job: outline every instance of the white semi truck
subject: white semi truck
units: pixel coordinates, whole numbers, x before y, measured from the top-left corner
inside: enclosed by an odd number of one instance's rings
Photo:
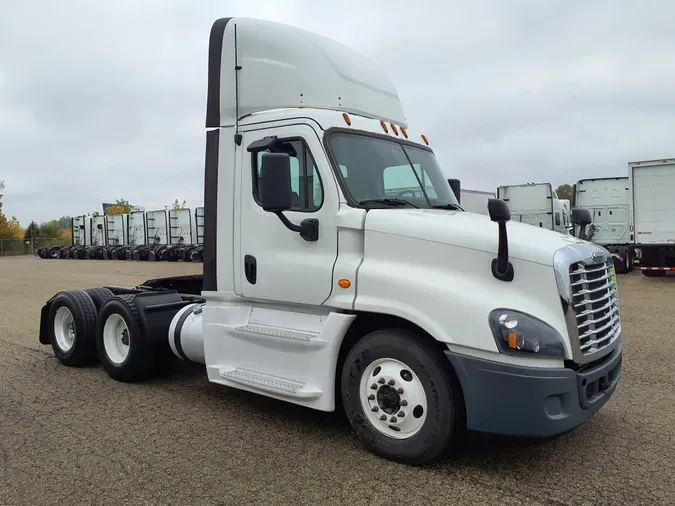
[[[634,246],[633,211],[630,196],[630,185],[628,177],[608,177],[604,178],[591,178],[579,180],[574,187],[574,207],[587,210],[591,213],[592,221],[587,239],[606,248],[614,255],[617,272],[624,273],[633,271],[637,255]]]
[[[675,200],[672,194],[675,187],[675,158],[631,162],[628,166],[628,177],[629,199],[632,209],[631,217],[634,228],[634,246],[639,251],[641,272],[646,276],[653,277],[665,276],[669,271],[675,271]]]
[[[497,190],[497,198],[505,201],[508,205],[514,220],[547,229],[569,234],[572,229],[570,218],[569,200],[560,199],[550,183],[526,183],[524,184],[499,186]]]
[[[39,338],[67,366],[99,361],[113,379],[129,382],[142,380],[160,372],[177,358],[203,364],[209,381],[323,411],[344,410],[356,435],[372,453],[412,465],[433,462],[448,451],[465,430],[545,438],[570,431],[591,417],[609,400],[619,381],[622,361],[622,338],[617,287],[611,259],[605,249],[574,237],[511,221],[507,205],[496,199],[489,201],[489,218],[460,210],[426,137],[408,128],[397,91],[386,75],[362,55],[325,37],[282,24],[245,18],[226,18],[215,21],[210,33],[206,122],[204,259],[202,275],[149,280],[138,287],[110,286],[56,293],[42,308]],[[418,182],[417,191],[390,185],[403,172]]]

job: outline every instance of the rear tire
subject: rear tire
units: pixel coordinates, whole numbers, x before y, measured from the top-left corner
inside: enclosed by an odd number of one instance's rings
[[[368,450],[387,459],[411,465],[422,465],[434,462],[449,451],[465,427],[464,405],[460,386],[449,364],[439,349],[416,334],[407,330],[393,328],[374,331],[363,338],[350,350],[344,362],[341,378],[341,393],[344,410],[353,430]]]
[[[105,302],[114,296],[113,292],[106,288],[100,287],[101,288],[91,288],[84,290],[91,298],[95,305],[97,311],[99,311]]]
[[[83,291],[60,292],[52,302],[49,311],[49,336],[52,348],[58,360],[66,366],[79,366],[95,364],[97,356],[94,336],[96,328],[96,307],[90,296]]]
[[[122,294],[112,298],[103,304],[98,317],[98,325],[96,335],[96,343],[101,364],[111,378],[123,382],[135,382],[147,379],[154,374],[158,348],[147,340],[139,312],[133,300],[135,295],[131,294]]]

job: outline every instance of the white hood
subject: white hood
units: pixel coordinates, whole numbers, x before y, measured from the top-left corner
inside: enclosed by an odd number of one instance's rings
[[[490,220],[487,215],[458,211],[427,209],[370,209],[367,214],[365,225],[366,235],[369,231],[403,236],[496,254],[498,247],[498,225]],[[572,236],[522,223],[512,221],[507,223],[509,257],[552,266],[555,251],[570,244],[585,242]]]

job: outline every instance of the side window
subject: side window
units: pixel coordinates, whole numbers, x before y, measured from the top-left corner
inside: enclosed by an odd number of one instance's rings
[[[557,212],[555,214],[555,224],[556,226],[560,226],[561,225],[560,214],[561,213]]]
[[[291,140],[281,140],[280,144],[272,150],[286,153],[290,155],[290,169],[292,197],[292,210],[302,212],[313,212],[319,209],[323,202],[323,187],[314,160],[309,149],[302,140],[295,139]],[[259,183],[261,173],[263,153],[270,151],[266,150],[253,155],[252,161],[253,177],[253,192],[255,201],[260,205]]]

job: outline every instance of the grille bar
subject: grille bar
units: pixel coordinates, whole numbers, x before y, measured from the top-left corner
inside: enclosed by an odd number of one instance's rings
[[[583,261],[572,262],[569,267],[569,275],[572,305],[576,320],[576,331],[579,349],[582,355],[591,355],[612,343],[620,334],[621,327],[618,294],[612,259],[606,257],[594,263]]]

